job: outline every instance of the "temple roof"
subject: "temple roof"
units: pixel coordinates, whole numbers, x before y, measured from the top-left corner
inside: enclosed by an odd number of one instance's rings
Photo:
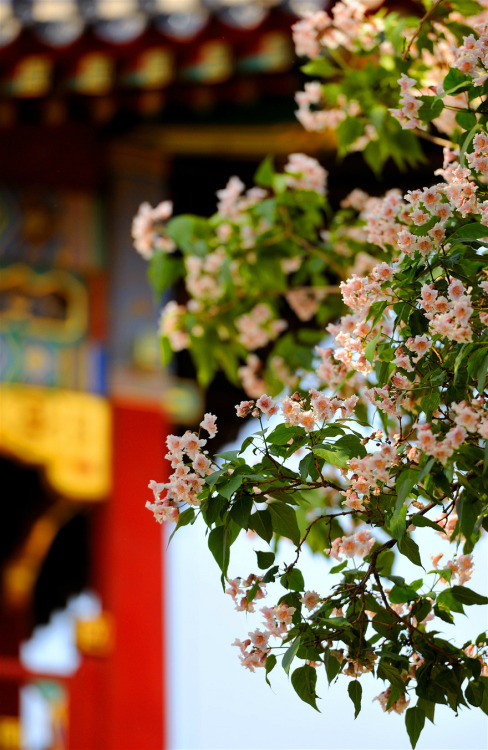
[[[90,109],[89,119],[110,120],[110,111],[127,107],[142,117],[163,111],[175,101],[194,110],[208,110],[214,100],[231,102],[266,101],[271,97],[289,98],[294,86],[289,79],[297,70],[290,27],[299,15],[326,5],[326,0],[172,0],[0,0],[0,128],[18,121],[42,121],[61,117],[60,103],[72,110],[74,101],[80,109]]]
[[[73,43],[90,29],[102,40],[115,44],[127,44],[140,36],[151,26],[165,36],[175,40],[186,41],[196,36],[213,20],[217,19],[229,27],[240,30],[252,30],[262,24],[265,19],[278,10],[290,16],[298,16],[327,5],[323,0],[0,0],[0,47],[9,45],[27,28],[39,41],[54,48],[64,47]]]

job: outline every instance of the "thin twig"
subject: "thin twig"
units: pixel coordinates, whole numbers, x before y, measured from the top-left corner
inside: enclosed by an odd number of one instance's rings
[[[422,28],[425,23],[434,12],[441,4],[445,0],[437,0],[431,8],[425,13],[418,26],[413,36],[410,40],[401,58],[405,61],[407,58],[411,48],[414,42],[417,38]]]
[[[300,555],[301,549],[309,534],[314,525],[318,522],[322,520],[329,520],[329,527],[332,520],[337,517],[341,516],[350,515],[357,511],[352,510],[344,511],[333,514],[325,514],[316,518],[311,522],[307,528],[303,537],[298,545],[296,549],[296,556],[294,561],[286,568],[286,573],[292,570],[298,561]]]
[[[440,146],[452,149],[456,147],[456,144],[449,140],[435,136],[425,131],[418,129],[413,129],[412,132],[418,137],[424,140],[426,140]]]

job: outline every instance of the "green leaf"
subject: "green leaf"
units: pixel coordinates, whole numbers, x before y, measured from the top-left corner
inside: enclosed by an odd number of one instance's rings
[[[409,495],[414,486],[418,483],[420,472],[414,469],[406,469],[396,478],[395,486],[397,493],[397,497],[396,508],[399,509]]]
[[[280,502],[273,502],[268,505],[273,530],[279,535],[291,539],[297,546],[300,542],[300,533],[297,521],[296,513],[290,506]]]
[[[473,139],[475,134],[483,127],[481,122],[478,122],[466,135],[463,142],[460,150],[460,154],[459,159],[461,166],[465,166],[465,158],[466,152],[470,145]]]
[[[465,225],[453,232],[449,237],[449,242],[456,240],[458,241],[476,239],[482,239],[488,236],[488,227],[484,226],[477,222],[473,222]]]
[[[219,453],[216,454],[217,457],[222,458],[227,462],[232,461],[236,461],[240,455],[240,451],[236,450],[232,450],[230,451],[226,451]]]
[[[382,330],[380,330],[376,336],[368,342],[365,348],[364,355],[368,362],[373,363],[376,351],[376,347],[379,340],[382,334]]]
[[[458,12],[465,18],[482,13],[484,9],[483,6],[474,0],[450,0],[450,4],[453,10]]]
[[[326,649],[324,656],[324,660],[328,682],[330,684],[335,678],[341,669],[341,664],[338,659],[331,655],[329,649]]]
[[[444,104],[442,100],[434,96],[421,96],[417,98],[423,102],[418,111],[418,117],[424,122],[429,122],[439,117],[444,108]]]
[[[392,549],[388,549],[383,551],[377,560],[377,572],[383,576],[387,576],[391,573],[394,561],[395,561],[395,554]],[[373,611],[374,607],[368,607]]]
[[[435,616],[448,623],[453,625],[454,621],[452,614],[447,606],[441,605],[436,604],[434,607],[434,612]]]
[[[174,357],[174,353],[171,347],[170,341],[167,336],[160,336],[160,351],[161,363],[163,367],[167,367],[170,363]]]
[[[276,565],[269,569],[263,577],[262,582],[265,583],[275,582],[275,577],[278,572],[279,568],[280,567]]]
[[[249,603],[253,601],[260,587],[259,585],[259,581],[256,581],[248,591],[247,590],[246,599],[247,603]]]
[[[461,111],[456,114],[455,120],[457,124],[466,131],[469,130],[477,124],[477,119],[475,113],[470,111]]]
[[[358,680],[354,680],[349,683],[348,688],[348,693],[350,698],[353,703],[355,710],[354,718],[356,719],[361,709],[362,686]]]
[[[422,469],[419,476],[419,482],[420,482],[428,475],[429,475],[434,464],[436,459],[433,457],[428,460]]]
[[[378,665],[377,674],[378,677],[389,682],[394,686],[399,688],[403,692],[405,688],[405,684],[402,679],[401,674],[399,670],[383,660],[381,660]]]
[[[406,532],[406,525],[407,507],[404,503],[397,512],[396,508],[392,509],[391,520],[388,519],[388,523],[387,527],[393,538],[400,540],[403,538]]]
[[[302,574],[300,570],[294,568],[289,572],[284,574],[281,578],[281,582],[282,586],[290,590],[300,591],[304,591],[305,587],[304,579]]]
[[[366,146],[363,152],[363,157],[365,161],[375,174],[376,176],[380,175],[382,167],[385,161],[379,141],[370,141]]]
[[[471,79],[456,68],[451,68],[444,79],[443,84],[444,93],[452,93],[456,91],[472,85]]]
[[[193,508],[188,508],[181,513],[180,513],[177,524],[170,537],[168,541],[168,546],[177,530],[180,528],[189,524],[194,520],[195,516],[195,512]]]
[[[345,561],[337,565],[330,569],[329,573],[331,574],[335,574],[340,572],[345,568],[347,567],[347,560],[345,560]]]
[[[150,282],[157,295],[159,295],[184,275],[185,267],[182,259],[173,255],[169,255],[163,251],[157,251],[149,261],[148,276]]]
[[[339,155],[343,155],[347,153],[348,149],[364,132],[364,125],[358,117],[349,117],[349,116],[342,120],[336,130]]]
[[[241,485],[243,481],[244,477],[240,474],[232,474],[229,479],[229,480],[224,483],[219,483],[219,493],[224,497],[229,500],[234,493]]]
[[[323,459],[329,464],[343,468],[347,468],[349,463],[349,459],[344,452],[333,444],[331,444],[326,447],[324,446],[313,447],[313,454]]]
[[[391,629],[396,625],[398,621],[395,615],[383,609],[375,615],[372,621],[372,625],[374,629],[381,635],[385,637],[390,637]]]
[[[273,159],[272,155],[267,155],[265,159],[261,163],[258,168],[254,176],[254,179],[257,185],[264,187],[271,187],[273,183],[274,173],[275,175]]]
[[[248,530],[250,516],[253,505],[253,498],[248,495],[242,495],[237,498],[229,512],[230,518],[243,529]]]
[[[450,590],[453,597],[460,603],[468,605],[481,605],[488,604],[488,597],[481,595],[465,586],[457,586],[452,587]]]
[[[354,457],[363,458],[366,454],[366,450],[359,439],[351,434],[340,438],[334,443],[313,447],[313,454],[318,456],[332,465],[342,468],[347,468],[349,464],[350,459]]]
[[[364,458],[367,454],[366,449],[357,435],[345,435],[336,440],[335,446],[340,448],[345,451],[349,458]]]
[[[412,613],[416,618],[419,623],[423,622],[423,621],[431,611],[432,605],[428,598],[424,598],[426,599],[422,599],[414,605]]]
[[[415,541],[408,537],[404,537],[398,544],[398,548],[399,552],[408,558],[412,562],[416,565],[423,567],[421,561],[419,549],[418,545]]]
[[[315,710],[319,711],[316,704],[316,694],[315,689],[317,678],[315,670],[307,664],[293,671],[291,678],[292,685],[299,696],[302,700],[312,706]]]
[[[285,445],[292,439],[305,436],[305,432],[303,427],[294,426],[283,423],[277,426],[266,438],[268,443],[275,445]]]
[[[256,532],[264,540],[269,543],[273,535],[273,527],[269,510],[266,509],[257,511],[250,516],[249,523],[249,528]]]
[[[394,585],[390,592],[389,597],[391,603],[395,604],[399,604],[414,601],[418,598],[417,591],[410,587],[404,586]]]
[[[414,515],[411,519],[412,524],[417,527],[429,527],[434,529],[438,532],[445,533],[444,529],[430,519],[425,516],[419,515]]]
[[[416,746],[417,742],[424,727],[425,721],[425,715],[422,709],[417,706],[407,709],[405,719],[406,728],[413,750]]]
[[[222,521],[222,515],[225,511],[227,506],[227,500],[219,495],[210,498],[202,507],[202,512],[205,522],[209,527],[218,520]]]
[[[384,311],[388,306],[388,301],[382,300],[383,301],[376,302],[371,305],[366,319],[367,321],[371,321],[371,328],[374,328],[375,326],[383,316]]]
[[[258,566],[261,569],[267,569],[274,564],[275,556],[273,552],[260,551],[256,551]]]
[[[436,601],[436,606],[444,610],[457,612],[464,615],[464,609],[461,602],[458,601],[453,595],[451,589],[446,589],[439,594]]]
[[[462,494],[459,500],[459,508],[456,509],[459,517],[459,528],[461,532],[468,541],[470,539],[477,521],[480,509],[480,504],[478,498],[471,496],[467,492]],[[474,459],[473,465],[477,462]]]
[[[299,466],[299,470],[300,476],[303,482],[305,482],[310,473],[312,478],[318,477],[318,473],[315,467],[315,458],[313,454],[309,453],[301,460]]]
[[[230,547],[235,540],[239,532],[239,528],[234,524],[230,524],[227,526],[219,526],[211,531],[208,538],[208,546],[221,570],[223,575],[226,576],[229,561]]]
[[[475,658],[466,658],[464,661],[465,665],[471,672],[471,674],[474,680],[478,679],[481,673],[481,668],[482,666],[479,660]]]
[[[431,723],[434,723],[435,709],[435,703],[425,698],[419,698],[417,702],[417,707],[421,709],[425,714]]]
[[[422,398],[421,403],[421,408],[424,412],[428,422],[432,417],[433,412],[437,409],[440,403],[440,394],[438,389],[432,391]]]
[[[344,435],[337,440],[335,444],[338,447],[344,450],[350,458],[364,458],[367,454],[366,449],[362,443],[360,438],[355,435]]]
[[[180,249],[187,253],[196,254],[201,256],[206,254],[207,250],[207,245],[206,238],[210,237],[212,231],[207,219],[198,216],[186,214],[188,215],[180,215],[170,219],[166,226],[167,233]]]
[[[465,691],[465,695],[468,702],[472,705],[476,707],[480,707],[482,705],[483,701],[484,686],[482,681],[480,679],[469,682],[467,687]]]
[[[477,375],[477,389],[480,394],[482,394],[485,388],[486,378],[488,370],[488,353],[478,370]]]
[[[188,508],[180,514],[175,530],[191,523],[195,517],[195,513],[194,508]]]
[[[271,687],[271,685],[268,678],[269,673],[271,672],[276,665],[277,661],[276,656],[273,654],[268,654],[267,658],[266,659],[265,669],[266,679],[267,684]]]
[[[273,185],[272,185],[274,192],[278,195],[284,194],[287,189],[288,185],[288,179],[287,175],[283,174],[275,174],[273,181]]]
[[[327,78],[337,73],[337,68],[329,61],[323,58],[316,58],[305,64],[301,69],[304,73],[310,76],[320,76]]]
[[[300,646],[300,635],[292,642],[283,656],[282,661],[282,666],[286,674],[288,675],[291,664]]]

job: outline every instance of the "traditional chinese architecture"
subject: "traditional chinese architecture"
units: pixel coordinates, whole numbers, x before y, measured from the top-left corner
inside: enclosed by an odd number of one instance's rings
[[[141,201],[172,197],[178,210],[213,211],[213,192],[224,184],[232,167],[250,174],[266,152],[285,153],[317,146],[293,121],[291,95],[299,83],[289,28],[298,13],[324,5],[310,0],[246,2],[187,0],[1,0],[0,13],[0,459],[5,517],[0,532],[0,748],[20,747],[19,687],[35,683],[51,707],[52,750],[159,750],[165,746],[164,625],[162,535],[143,508],[148,478],[162,478],[163,440],[170,422],[195,424],[202,411],[201,396],[192,384],[158,372],[155,330],[158,302],[150,298],[143,261],[131,250],[130,222]],[[31,673],[19,660],[19,645],[71,595],[89,586],[102,602],[102,616],[77,624],[77,646],[82,657],[79,669],[70,676]],[[208,184],[208,207],[192,187],[198,174],[199,185]]]

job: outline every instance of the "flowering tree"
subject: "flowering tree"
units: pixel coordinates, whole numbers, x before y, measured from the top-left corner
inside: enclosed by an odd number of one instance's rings
[[[220,568],[223,583],[239,611],[252,612],[273,583],[281,586],[282,596],[261,609],[265,625],[235,643],[245,668],[263,668],[267,679],[279,659],[300,698],[316,708],[317,672],[324,667],[329,683],[346,676],[356,717],[361,707],[361,674],[371,672],[387,685],[377,698],[385,711],[405,712],[406,727],[413,747],[437,704],[478,707],[488,714],[488,636],[476,633],[464,644],[442,633],[466,607],[488,603],[488,598],[466,586],[472,574],[475,548],[488,524],[488,413],[485,395],[488,367],[488,273],[486,266],[488,227],[488,143],[486,105],[488,90],[488,27],[482,7],[471,0],[432,5],[420,21],[379,12],[366,17],[363,6],[351,0],[300,21],[294,28],[298,53],[316,57],[305,69],[326,81],[310,83],[298,97],[300,119],[307,128],[336,124],[339,150],[364,149],[365,158],[376,169],[389,155],[402,165],[421,159],[420,137],[444,143],[444,165],[431,185],[402,194],[394,188],[378,199],[355,189],[334,215],[326,202],[326,173],[315,160],[293,153],[281,174],[266,160],[256,174],[257,187],[247,190],[236,177],[219,194],[218,213],[210,219],[180,216],[168,222],[171,205],[143,206],[134,224],[135,247],[150,259],[150,277],[158,292],[184,275],[189,303],[166,305],[160,321],[164,355],[189,347],[202,383],[208,384],[219,367],[250,396],[236,407],[238,417],[256,419],[256,431],[236,450],[213,457],[204,447],[217,432],[215,416],[206,414],[199,431],[168,437],[168,455],[173,471],[168,483],[150,482],[155,502],[146,504],[158,521],[174,520],[179,528],[201,517],[208,528],[208,545]],[[231,547],[240,533],[252,533],[269,546],[256,552],[256,568],[245,578],[228,578]],[[335,561],[323,591],[310,591],[299,568],[305,545]],[[416,537],[430,534],[431,566],[422,555]],[[414,581],[400,574],[403,558],[420,569]],[[295,549],[285,545],[286,563],[275,562],[279,539],[290,539]],[[461,14],[480,14],[469,27]]]

